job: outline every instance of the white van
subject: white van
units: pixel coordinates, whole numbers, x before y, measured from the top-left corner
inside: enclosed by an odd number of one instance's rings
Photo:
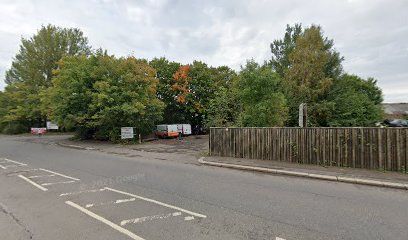
[[[191,135],[192,133],[191,125],[189,124],[177,124],[177,128],[178,132],[182,134],[183,135]]]
[[[173,125],[158,125],[157,124],[155,133],[157,137],[177,137],[179,134],[178,130],[178,126],[175,124],[171,124]]]

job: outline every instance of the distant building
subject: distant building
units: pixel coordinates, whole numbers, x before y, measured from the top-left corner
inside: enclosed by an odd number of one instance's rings
[[[385,118],[388,119],[402,119],[408,116],[408,103],[384,103],[383,106],[385,114]]]

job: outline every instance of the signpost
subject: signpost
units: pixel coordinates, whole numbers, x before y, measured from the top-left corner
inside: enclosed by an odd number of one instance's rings
[[[299,106],[299,127],[307,127],[307,104],[305,103],[301,103]]]
[[[133,127],[121,127],[121,139],[133,139],[134,137]]]

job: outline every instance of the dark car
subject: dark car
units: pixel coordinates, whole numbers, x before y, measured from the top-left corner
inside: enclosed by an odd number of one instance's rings
[[[389,127],[408,127],[408,121],[403,119],[398,119],[388,120],[388,119],[384,121],[384,124]]]

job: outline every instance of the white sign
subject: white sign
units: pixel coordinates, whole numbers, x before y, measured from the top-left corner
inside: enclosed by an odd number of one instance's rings
[[[56,130],[60,129],[59,128],[58,125],[52,122],[48,121],[47,120],[46,126],[47,124],[47,129]]]
[[[121,139],[132,139],[134,136],[133,127],[121,127]]]

